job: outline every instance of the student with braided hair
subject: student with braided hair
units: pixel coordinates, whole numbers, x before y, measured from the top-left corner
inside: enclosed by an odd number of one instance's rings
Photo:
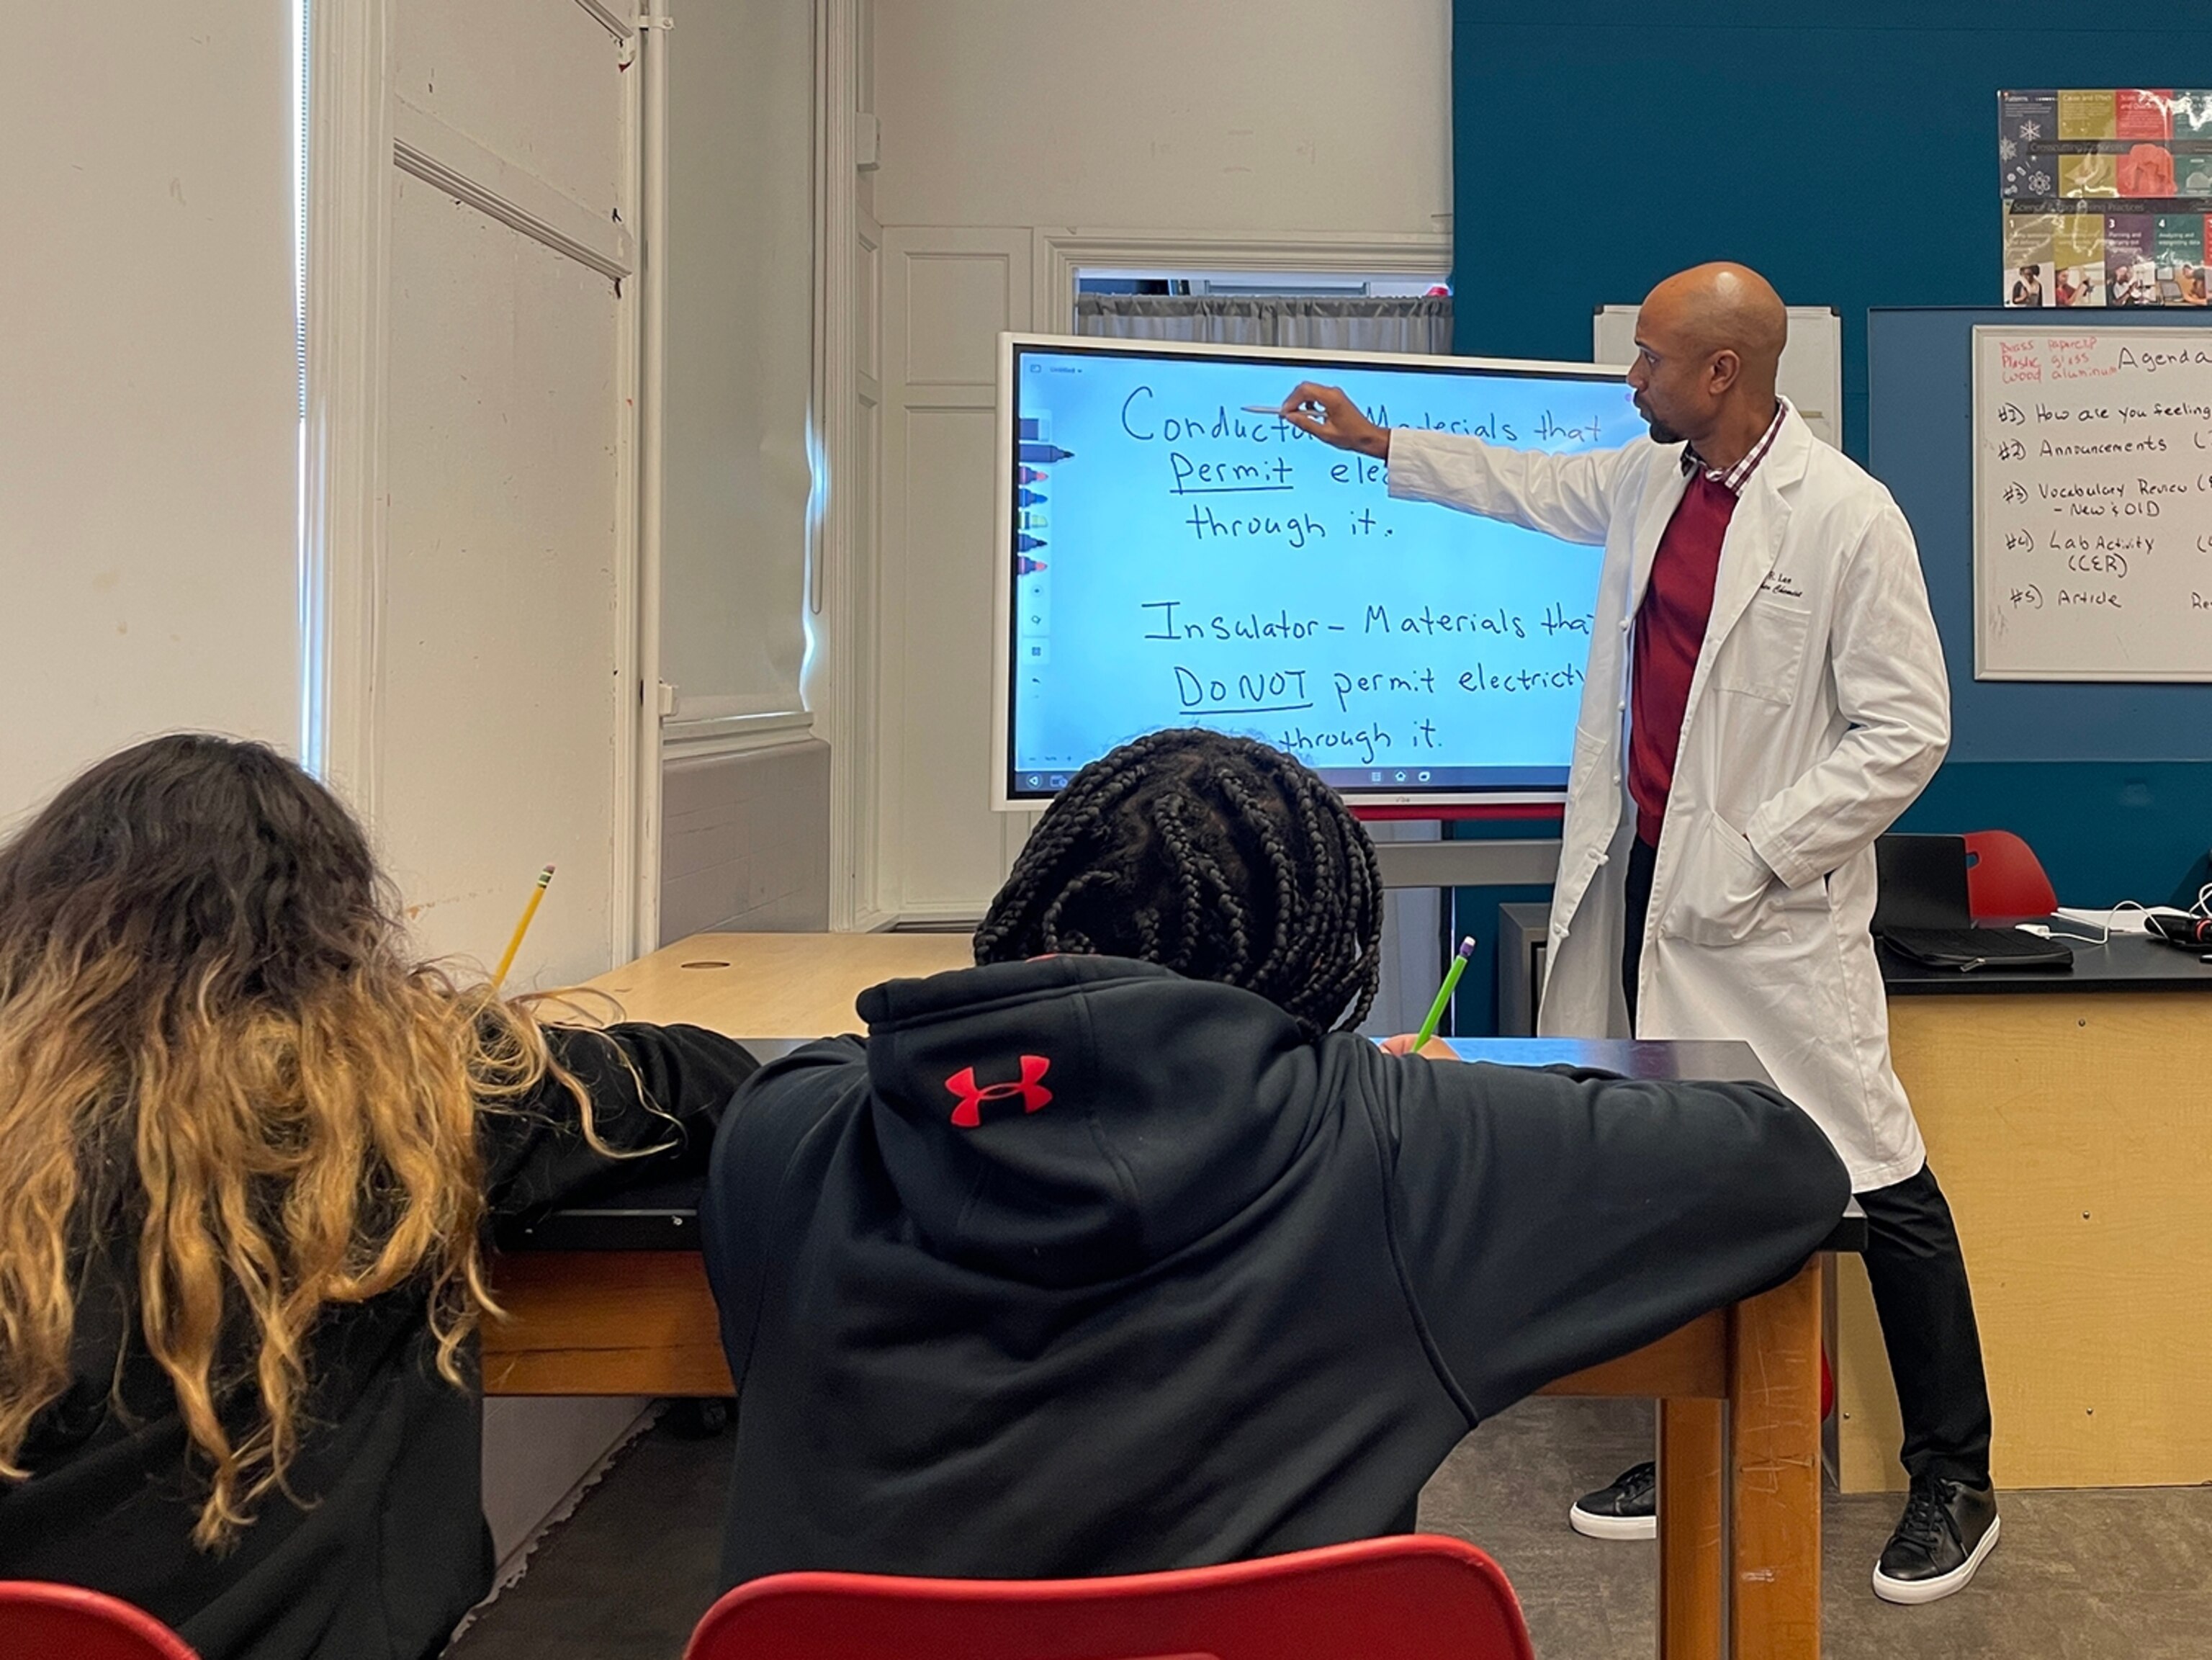
[[[1242,987],[1279,1006],[1310,1039],[1338,1022],[1356,1026],[1372,1004],[1379,969],[1381,883],[1370,843],[1331,789],[1291,757],[1248,739],[1188,730],[1162,732],[1135,741],[1074,778],[1024,851],[975,938],[978,963],[1007,962],[1065,952],[1145,959],[1194,978]]]
[[[1842,1213],[1849,1180],[1819,1128],[1772,1091],[1745,1085],[1632,1081],[1587,1072],[1433,1063],[1356,1035],[1378,982],[1382,893],[1371,844],[1339,800],[1296,760],[1248,739],[1190,729],[1145,737],[1083,769],[1045,813],[975,936],[976,968],[871,988],[858,1000],[869,1034],[811,1043],[753,1076],[721,1122],[702,1215],[703,1243],[740,1406],[723,1569],[729,1583],[804,1568],[960,1577],[1079,1577],[1214,1563],[1411,1529],[1419,1488],[1471,1427],[1553,1378],[1624,1353],[1794,1272]]]

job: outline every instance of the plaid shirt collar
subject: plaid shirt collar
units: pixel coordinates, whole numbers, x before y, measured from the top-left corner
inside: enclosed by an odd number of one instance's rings
[[[1686,477],[1702,467],[1707,478],[1738,496],[1755,470],[1771,448],[1790,408],[1785,400],[1778,397],[1775,416],[1762,436],[1735,466],[1724,472],[1706,465],[1693,447],[1686,444],[1681,460],[1681,469]]]

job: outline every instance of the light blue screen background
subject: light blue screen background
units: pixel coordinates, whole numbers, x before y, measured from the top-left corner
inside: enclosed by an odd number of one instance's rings
[[[1015,359],[1017,419],[1036,423],[1029,441],[1068,453],[1030,453],[1042,477],[1017,486],[1018,555],[1043,565],[1013,580],[1011,768],[1015,793],[1066,774],[1128,739],[1170,725],[1203,725],[1246,733],[1291,751],[1335,783],[1474,787],[1556,787],[1566,778],[1601,553],[1447,508],[1389,499],[1382,464],[1330,449],[1272,417],[1243,414],[1241,405],[1279,403],[1302,378],[1340,385],[1378,422],[1475,434],[1499,443],[1561,453],[1620,447],[1645,432],[1620,380],[1414,368],[1385,370],[1022,348]]]

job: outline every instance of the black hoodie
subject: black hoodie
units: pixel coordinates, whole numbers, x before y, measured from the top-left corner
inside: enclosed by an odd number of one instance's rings
[[[730,1583],[795,1568],[1005,1578],[1095,1575],[1220,1562],[1404,1529],[1422,1484],[1471,1426],[1556,1377],[1626,1352],[1790,1274],[1835,1225],[1850,1195],[1845,1171],[1812,1121],[1769,1089],[1401,1060],[1351,1034],[1305,1042],[1284,1012],[1255,994],[1124,959],[1059,957],[885,983],[859,1000],[871,1037],[810,1044],[750,1079],[718,1132],[702,1228],[740,1404],[723,1572]]]
[[[459,1617],[490,1589],[494,1563],[480,1500],[481,1405],[473,1389],[454,1388],[437,1374],[424,1286],[415,1284],[355,1308],[330,1308],[312,1334],[311,1387],[285,1491],[264,1498],[255,1520],[223,1551],[198,1549],[189,1535],[206,1496],[168,1382],[137,1334],[135,1263],[118,1264],[136,1229],[119,1225],[87,1263],[78,1304],[76,1384],[34,1422],[23,1456],[29,1479],[0,1484],[0,1578],[39,1578],[90,1586],[142,1606],[177,1629],[205,1660],[410,1660],[437,1654]],[[548,1045],[588,1091],[602,1141],[637,1157],[611,1160],[586,1142],[573,1097],[550,1078],[528,1099],[485,1110],[478,1119],[489,1208],[495,1221],[525,1223],[562,1201],[705,1161],[713,1120],[756,1063],[739,1044],[696,1027],[618,1025],[601,1032],[549,1029]]]

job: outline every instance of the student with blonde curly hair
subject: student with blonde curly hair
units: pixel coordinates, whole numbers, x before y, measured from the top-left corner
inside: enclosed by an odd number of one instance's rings
[[[92,767],[0,850],[0,1578],[75,1582],[126,1598],[175,1626],[207,1660],[431,1656],[489,1584],[493,1560],[480,1505],[475,1331],[495,1310],[484,1278],[487,1228],[653,1167],[703,1161],[716,1114],[755,1063],[739,1045],[696,1028],[623,1025],[600,1031],[542,1025],[526,1006],[416,958],[359,826],[321,784],[262,745],[185,734],[147,742]]]

